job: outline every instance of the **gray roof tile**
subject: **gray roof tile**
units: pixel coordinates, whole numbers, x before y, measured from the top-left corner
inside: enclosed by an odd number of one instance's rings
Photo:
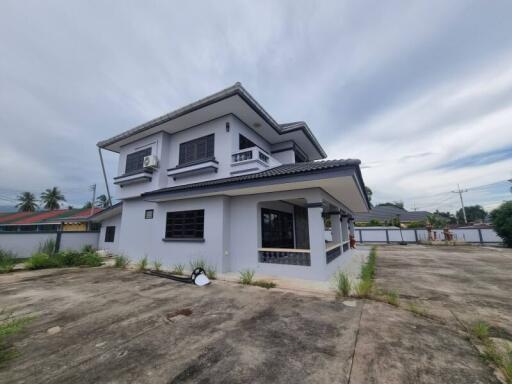
[[[220,186],[230,184],[276,177],[301,174],[337,168],[356,167],[361,184],[362,180],[360,173],[359,166],[361,162],[357,159],[346,159],[344,160],[329,160],[287,164],[272,168],[261,172],[212,180],[166,188],[146,193],[142,196],[169,192],[198,189],[214,186]]]

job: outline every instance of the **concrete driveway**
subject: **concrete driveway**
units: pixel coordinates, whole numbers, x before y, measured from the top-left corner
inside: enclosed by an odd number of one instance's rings
[[[482,360],[455,323],[432,320],[380,302],[354,299],[346,303],[334,299],[334,295],[314,297],[217,281],[207,287],[199,288],[138,273],[109,268],[35,271],[0,275],[0,307],[19,314],[35,315],[36,319],[21,333],[11,337],[20,355],[0,369],[0,383],[197,383],[497,383],[492,370]],[[379,247],[377,278],[377,289],[394,289],[408,296],[400,300],[420,300],[439,296],[440,306],[453,304],[451,294],[439,295],[433,291],[444,289],[440,283],[423,285],[419,282],[432,274],[444,282],[445,268],[460,269],[472,263],[448,262],[452,251],[433,250],[409,245],[408,247]],[[504,269],[510,266],[504,255],[493,259]],[[438,269],[432,257],[444,257],[445,267]],[[493,291],[488,293],[488,302],[503,299]],[[418,251],[425,260],[416,262],[410,257]],[[61,332],[49,334],[48,329],[59,326]],[[485,264],[485,258],[469,255]],[[461,292],[466,283],[459,278]],[[428,288],[428,295],[421,290]]]

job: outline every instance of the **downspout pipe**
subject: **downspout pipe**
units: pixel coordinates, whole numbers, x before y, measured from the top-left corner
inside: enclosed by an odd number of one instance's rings
[[[101,147],[98,147],[98,151],[100,159],[103,175],[107,193],[109,206],[111,207],[112,206],[112,202],[108,184],[108,182],[104,165],[103,157],[102,156]]]

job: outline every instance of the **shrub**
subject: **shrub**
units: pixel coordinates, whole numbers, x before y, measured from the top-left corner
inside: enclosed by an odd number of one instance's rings
[[[182,264],[176,264],[173,269],[172,273],[178,275],[183,275],[183,273],[185,266]]]
[[[48,239],[42,243],[40,243],[38,249],[38,253],[43,253],[48,255],[49,256],[53,256],[56,252],[56,241],[53,239]]]
[[[79,260],[79,265],[77,266],[97,267],[102,265],[102,260],[100,256],[95,252],[88,252],[90,253],[86,253],[82,254]]]
[[[162,264],[160,261],[155,260],[153,263],[154,270],[159,271],[161,270]]]
[[[242,270],[240,273],[240,283],[243,284],[248,285],[252,283],[252,280],[256,271],[248,269],[246,270]]]
[[[81,252],[84,253],[89,253],[96,252],[96,250],[92,245],[88,244],[86,245],[85,245],[81,248]]]
[[[52,257],[45,253],[37,252],[30,257],[25,263],[27,268],[33,270],[37,269],[54,268],[59,267],[60,265],[57,259]]]
[[[208,265],[205,270],[207,277],[211,280],[215,280],[217,276],[216,269],[215,267]]]
[[[197,268],[201,268],[205,270],[206,270],[207,266],[205,261],[201,259],[197,259],[199,260],[194,260],[189,263],[192,271]]]
[[[13,270],[14,267],[16,263],[16,255],[12,252],[0,249],[0,273],[7,273]]]
[[[512,247],[512,201],[507,201],[491,212],[491,219],[494,226],[497,234],[503,239],[504,244],[508,247]]]
[[[147,269],[148,261],[148,260],[147,256],[143,256],[145,257],[143,258],[138,262],[137,267],[139,271],[143,271]]]
[[[352,284],[348,276],[345,272],[339,271],[337,271],[334,278],[335,280],[336,297],[345,297],[349,295],[350,293]]]
[[[81,252],[69,250],[67,251],[60,252],[50,257],[60,266],[67,267],[77,266],[80,265],[80,260],[82,256]]]
[[[268,289],[274,288],[278,285],[275,283],[270,281],[262,280],[259,280],[252,282],[251,285],[262,287]]]
[[[125,268],[127,267],[129,263],[129,259],[126,257],[122,255],[116,255],[114,259],[115,259],[115,261],[114,266],[117,268]]]

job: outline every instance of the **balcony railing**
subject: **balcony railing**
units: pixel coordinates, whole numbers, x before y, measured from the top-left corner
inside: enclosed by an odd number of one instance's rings
[[[252,150],[248,150],[248,151],[239,152],[232,155],[232,160],[234,163],[243,161],[247,160],[251,160],[253,157],[253,152]]]
[[[264,263],[281,264],[288,265],[311,266],[310,251],[307,249],[290,249],[268,248],[259,248],[259,262]]]
[[[243,161],[252,160],[257,160],[261,161],[266,164],[268,164],[270,159],[268,155],[258,147],[255,147],[232,154],[232,163],[238,163]]]

